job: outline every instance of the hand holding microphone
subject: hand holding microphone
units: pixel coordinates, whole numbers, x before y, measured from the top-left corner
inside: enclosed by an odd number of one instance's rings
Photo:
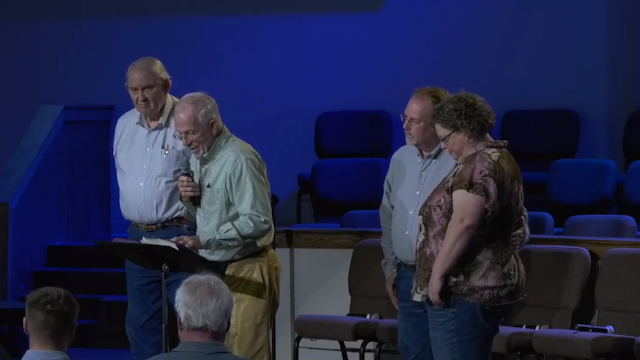
[[[180,165],[181,174],[178,180],[178,185],[181,201],[187,202],[191,202],[195,207],[199,207],[201,202],[201,194],[200,187],[194,180],[194,176],[191,170],[189,161],[190,155],[187,151],[187,148],[184,148],[182,154],[184,157]]]
[[[200,199],[201,194],[199,185],[194,181],[193,172],[190,170],[188,161],[181,165],[181,169],[182,173],[179,178],[178,184],[181,200],[187,202],[191,202],[194,206],[199,207],[200,205]]]
[[[182,174],[179,178],[178,184],[181,200],[186,202],[190,202],[196,207],[200,206],[200,196],[201,194],[199,185],[195,182],[191,174]]]

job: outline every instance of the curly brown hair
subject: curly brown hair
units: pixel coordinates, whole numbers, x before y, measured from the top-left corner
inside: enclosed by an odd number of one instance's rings
[[[437,105],[434,110],[433,123],[454,131],[461,131],[471,138],[477,139],[489,133],[493,128],[495,124],[495,115],[492,109],[485,99],[476,94],[464,92],[460,92],[450,96]]]

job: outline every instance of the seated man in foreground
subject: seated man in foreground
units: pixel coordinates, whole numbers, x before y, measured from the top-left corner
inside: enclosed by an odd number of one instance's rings
[[[79,306],[74,297],[69,291],[54,287],[42,287],[32,291],[26,298],[26,315],[23,321],[23,328],[29,339],[29,350],[24,354],[23,360],[69,360],[67,349],[74,338],[77,326],[77,319],[79,312]]]
[[[176,294],[175,309],[177,313],[180,344],[169,353],[157,355],[149,360],[211,359],[224,360],[243,360],[241,358],[232,354],[224,343],[230,324],[233,307],[233,296],[227,285],[219,278],[212,274],[196,274],[187,278],[178,289]]]

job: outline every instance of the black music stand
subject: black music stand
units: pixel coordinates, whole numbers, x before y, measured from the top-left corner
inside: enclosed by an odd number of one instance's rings
[[[162,302],[162,341],[163,353],[169,352],[169,342],[167,330],[168,320],[168,304],[167,277],[170,272],[179,272],[196,273],[202,271],[210,271],[224,277],[226,266],[222,263],[210,261],[190,250],[177,250],[168,246],[146,244],[130,241],[119,242],[115,241],[111,242],[107,241],[95,241],[93,242],[107,252],[114,254],[148,270],[156,270],[161,272]]]

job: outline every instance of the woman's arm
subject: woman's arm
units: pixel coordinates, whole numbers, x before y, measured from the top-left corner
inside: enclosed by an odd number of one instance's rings
[[[486,200],[484,196],[477,195],[463,190],[455,190],[452,195],[452,203],[453,211],[442,246],[434,263],[431,276],[444,280],[465,251],[476,229],[484,217]]]

